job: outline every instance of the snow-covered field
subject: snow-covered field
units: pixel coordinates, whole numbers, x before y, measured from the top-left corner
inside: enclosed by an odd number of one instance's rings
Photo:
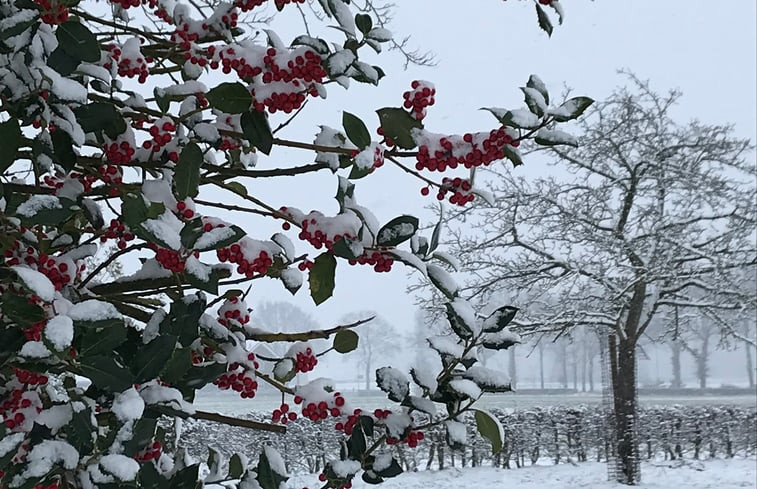
[[[607,481],[606,464],[590,462],[577,465],[535,466],[512,470],[498,469],[487,467],[459,469],[453,468],[440,471],[425,471],[403,474],[378,486],[372,486],[356,480],[352,489],[372,488],[389,489],[458,489],[467,487],[481,489],[565,489],[580,488],[603,489],[619,489],[629,487]],[[757,458],[743,459],[696,461],[686,461],[681,466],[673,462],[644,463],[642,467],[642,484],[636,487],[643,489],[728,489],[757,487]],[[311,489],[321,487],[316,476],[296,476],[289,480],[290,487],[298,488],[307,487]]]
[[[282,399],[278,396],[262,396],[251,399],[241,399],[236,392],[219,390],[213,386],[209,386],[197,393],[194,405],[197,409],[217,412],[229,415],[236,415],[248,413],[252,411],[267,412],[279,407]],[[476,403],[484,409],[496,408],[518,410],[538,406],[542,407],[589,404],[597,404],[603,401],[600,393],[580,393],[569,395],[540,395],[513,393],[506,394],[485,395]],[[755,405],[755,395],[745,396],[640,396],[641,405],[693,405],[697,406],[708,405]],[[360,395],[345,391],[344,393],[351,403],[364,409],[389,408],[394,406],[381,391],[370,395]]]

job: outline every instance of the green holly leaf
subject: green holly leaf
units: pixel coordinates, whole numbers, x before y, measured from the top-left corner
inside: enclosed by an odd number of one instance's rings
[[[212,107],[229,114],[235,114],[244,113],[249,110],[253,100],[250,91],[240,83],[237,82],[233,83],[222,83],[209,91],[205,96]]]
[[[476,425],[479,434],[487,439],[491,442],[493,455],[499,453],[503,446],[504,431],[501,424],[497,418],[487,411],[474,408]]]
[[[539,27],[547,33],[551,37],[553,31],[553,27],[552,23],[544,9],[540,6],[538,2],[535,2]]]
[[[181,152],[174,174],[174,184],[176,195],[179,200],[183,200],[189,197],[196,197],[198,193],[200,178],[200,170],[203,163],[203,153],[199,146],[194,142],[190,142]]]
[[[402,215],[393,219],[383,226],[378,232],[376,241],[379,246],[395,246],[411,238],[417,232],[419,225],[419,218],[408,215]]]
[[[22,143],[22,133],[17,119],[13,118],[0,124],[0,141],[2,141],[3,148],[0,152],[0,174],[6,171],[16,160],[16,154]]]
[[[371,141],[370,133],[364,123],[357,116],[345,111],[343,113],[343,121],[342,121],[345,132],[350,141],[361,150],[370,145]]]
[[[68,55],[81,61],[92,63],[99,62],[101,56],[99,43],[94,35],[86,26],[75,20],[71,20],[59,25],[56,31],[56,37],[60,46]]]
[[[396,146],[402,149],[412,149],[417,146],[411,135],[413,129],[423,129],[423,124],[419,121],[415,119],[406,111],[400,108],[383,108],[376,111],[385,137],[392,140]]]
[[[265,154],[269,155],[273,145],[273,136],[268,121],[264,112],[253,110],[243,114],[240,121],[243,133],[245,137],[250,143],[253,146]]]
[[[315,260],[309,274],[309,281],[311,296],[317,306],[332,296],[335,283],[336,260],[334,256],[329,253],[321,253]]]
[[[333,342],[333,349],[339,353],[345,354],[355,350],[358,346],[359,341],[359,337],[357,333],[351,330],[340,330],[335,336]]]
[[[552,115],[556,122],[565,122],[576,119],[582,115],[594,102],[594,100],[588,97],[575,97],[566,101],[557,108]]]

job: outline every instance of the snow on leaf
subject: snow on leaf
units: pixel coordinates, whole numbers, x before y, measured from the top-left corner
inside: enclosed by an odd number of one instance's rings
[[[376,370],[376,380],[379,388],[388,394],[388,398],[396,402],[400,402],[406,398],[409,394],[409,381],[403,372],[393,367],[383,367]]]
[[[454,299],[457,295],[459,288],[459,286],[449,273],[440,266],[432,264],[428,264],[427,267],[428,276],[434,286],[442,292],[448,299]]]
[[[44,328],[44,335],[46,340],[58,351],[62,351],[70,346],[73,340],[74,332],[73,320],[69,316],[59,315],[49,319]]]
[[[55,288],[51,281],[47,277],[47,276],[37,271],[27,267],[19,265],[16,265],[11,267],[30,290],[41,299],[46,302],[53,302],[55,295]]]

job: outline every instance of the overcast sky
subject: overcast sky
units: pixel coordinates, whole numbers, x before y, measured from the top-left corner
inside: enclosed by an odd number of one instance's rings
[[[568,85],[578,94],[601,99],[625,79],[616,70],[629,69],[660,91],[678,87],[684,94],[676,113],[681,121],[697,118],[706,123],[734,123],[738,136],[754,138],[756,127],[756,1],[718,2],[695,0],[653,0],[611,1],[563,0],[567,13],[565,24],[556,28],[551,40],[537,27],[532,2],[487,0],[466,3],[428,0],[399,1],[392,29],[397,36],[412,35],[411,45],[436,53],[437,67],[413,67],[403,72],[401,57],[391,54],[370,61],[382,66],[388,75],[378,87],[356,84],[347,92],[330,85],[328,101],[315,101],[281,137],[311,141],[319,123],[339,127],[343,109],[361,116],[373,128],[376,122],[375,108],[400,105],[402,93],[416,77],[434,82],[437,88],[436,104],[425,121],[427,130],[454,133],[492,129],[493,117],[477,108],[488,106],[515,108],[522,105],[521,87],[532,72],[539,75],[556,95]],[[391,273],[376,274],[367,267],[350,267],[340,260],[334,297],[316,309],[304,288],[293,298],[278,282],[256,283],[250,300],[253,304],[267,300],[293,301],[315,316],[323,327],[334,323],[347,311],[375,309],[401,330],[413,326],[413,299],[406,294],[407,269],[399,264]],[[356,196],[384,222],[404,212],[431,218],[422,208],[434,200],[419,196],[420,183],[388,165],[358,184]],[[325,172],[305,179],[282,178],[278,183],[253,181],[249,193],[263,196],[274,205],[295,205],[306,211],[316,208],[332,214],[338,211],[333,197],[337,178]],[[276,149],[271,158],[261,159],[260,168],[312,162],[312,153]],[[252,237],[266,237],[278,229],[267,223],[247,220]],[[528,162],[519,171],[536,178],[545,167],[540,161]],[[290,30],[297,17],[280,17],[273,27]],[[328,37],[338,39],[333,30]]]

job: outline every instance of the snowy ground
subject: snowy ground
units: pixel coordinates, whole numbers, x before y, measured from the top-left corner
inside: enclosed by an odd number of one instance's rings
[[[492,468],[488,467],[459,469],[454,468],[441,471],[427,471],[403,474],[378,486],[370,486],[361,481],[353,483],[353,489],[373,488],[388,489],[456,489],[462,488],[497,489],[566,489],[571,488],[620,489],[629,487],[608,482],[606,464],[588,462],[577,465],[535,466],[510,470]],[[673,462],[644,463],[642,467],[642,484],[636,487],[643,489],[728,489],[757,487],[757,459],[743,459],[698,461],[685,461],[683,465],[677,465]],[[297,476],[290,479],[289,486],[295,488],[320,488],[316,476]]]
[[[280,406],[281,400],[280,396],[262,396],[251,399],[241,399],[237,393],[232,391],[220,391],[212,385],[198,392],[194,405],[197,409],[218,412],[229,415],[245,414],[252,411],[269,412]],[[603,401],[600,393],[581,393],[569,395],[541,395],[509,393],[494,395],[485,395],[477,402],[480,407],[488,409],[493,408],[518,410],[531,408],[535,406],[543,407],[588,404],[597,404]],[[703,396],[640,396],[640,402],[644,405],[745,405],[755,405],[756,399],[754,395],[738,396]],[[359,406],[364,409],[386,408],[395,407],[381,391],[371,395],[355,394],[345,391],[345,395],[354,406]]]

